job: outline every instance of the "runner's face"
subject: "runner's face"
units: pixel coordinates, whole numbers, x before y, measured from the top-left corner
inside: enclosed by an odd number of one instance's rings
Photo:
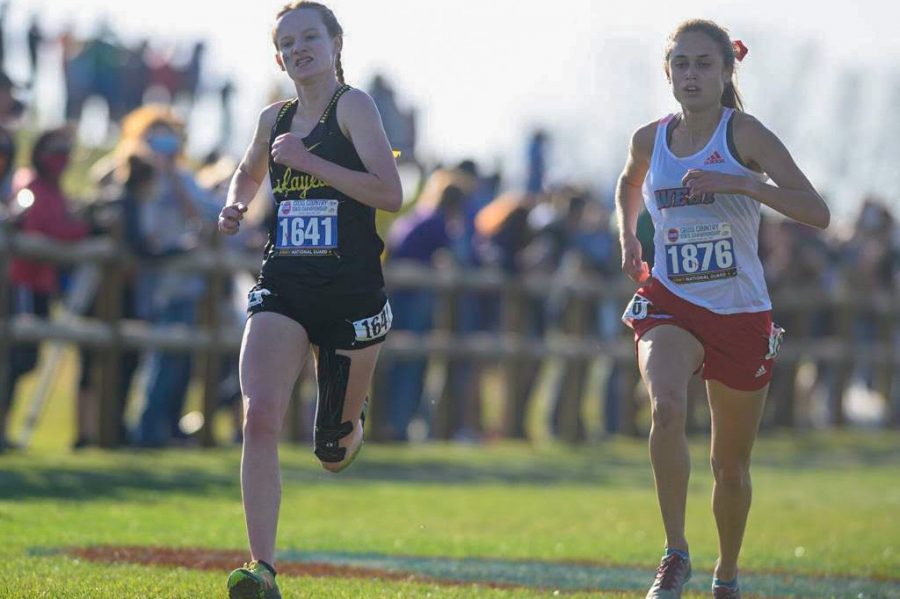
[[[720,50],[714,41],[704,33],[692,31],[683,33],[677,37],[675,45],[669,57],[668,66],[673,95],[684,108],[695,109],[707,108],[719,103],[730,74],[726,72]]]
[[[329,36],[327,29],[317,11],[309,9],[291,10],[277,21],[275,41],[278,51],[277,59],[279,63],[293,80],[300,81],[334,70],[335,55],[338,49],[338,42]]]

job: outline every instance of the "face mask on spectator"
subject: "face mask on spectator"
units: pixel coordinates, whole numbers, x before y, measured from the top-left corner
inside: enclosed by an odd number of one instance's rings
[[[60,177],[67,167],[69,160],[69,156],[68,152],[55,152],[44,154],[40,160],[41,170],[47,177],[56,179]]]
[[[172,133],[157,133],[147,137],[147,145],[155,152],[162,155],[171,157],[178,153],[180,146],[180,140],[178,136]]]

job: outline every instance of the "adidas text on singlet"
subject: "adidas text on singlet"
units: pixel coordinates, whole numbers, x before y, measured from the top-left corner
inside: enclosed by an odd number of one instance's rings
[[[270,227],[261,276],[265,278],[276,278],[296,286],[336,293],[354,293],[381,289],[384,285],[380,257],[384,246],[375,229],[375,209],[357,201],[312,175],[297,171],[273,161],[270,148],[279,135],[289,132],[299,104],[296,98],[285,103],[278,113],[269,141],[269,175],[275,203],[275,215]],[[351,87],[343,84],[336,92],[316,126],[302,141],[310,152],[330,162],[355,171],[366,171],[354,146],[341,131],[336,114],[338,100]]]
[[[751,177],[765,181],[766,176],[746,168],[733,155],[729,148],[727,131],[734,109],[724,109],[719,123],[705,148],[690,156],[677,158],[670,150],[667,138],[667,130],[675,116],[671,115],[659,121],[649,170],[643,185],[643,197],[655,228],[654,237],[655,260],[652,275],[677,296],[719,314],[770,311],[771,305],[758,252],[758,239],[760,220],[760,203],[744,195],[716,193],[692,198],[681,180],[689,169],[697,169]]]

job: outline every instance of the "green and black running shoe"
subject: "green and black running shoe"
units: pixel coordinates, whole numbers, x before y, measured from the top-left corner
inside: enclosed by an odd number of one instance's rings
[[[227,585],[230,599],[281,599],[281,594],[272,572],[261,563],[253,561],[240,568],[233,570],[228,577]]]

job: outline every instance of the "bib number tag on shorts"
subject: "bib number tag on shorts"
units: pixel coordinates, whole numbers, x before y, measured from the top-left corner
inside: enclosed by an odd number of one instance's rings
[[[730,223],[707,223],[686,225],[667,230],[666,261],[669,280],[677,284],[684,284],[717,280],[737,276],[737,271]]]
[[[649,300],[638,294],[635,294],[625,310],[621,318],[622,322],[629,326],[636,320],[642,320],[648,317],[648,308],[650,304]]]
[[[772,322],[768,342],[768,352],[765,357],[766,360],[774,359],[780,350],[783,340],[785,329]]]
[[[284,200],[278,204],[278,211],[275,250],[276,255],[301,256],[318,256],[334,254],[338,247],[338,200]]]
[[[390,330],[392,321],[392,314],[389,302],[386,301],[384,307],[377,315],[353,322],[355,332],[356,340],[361,342],[373,340],[383,336]]]

